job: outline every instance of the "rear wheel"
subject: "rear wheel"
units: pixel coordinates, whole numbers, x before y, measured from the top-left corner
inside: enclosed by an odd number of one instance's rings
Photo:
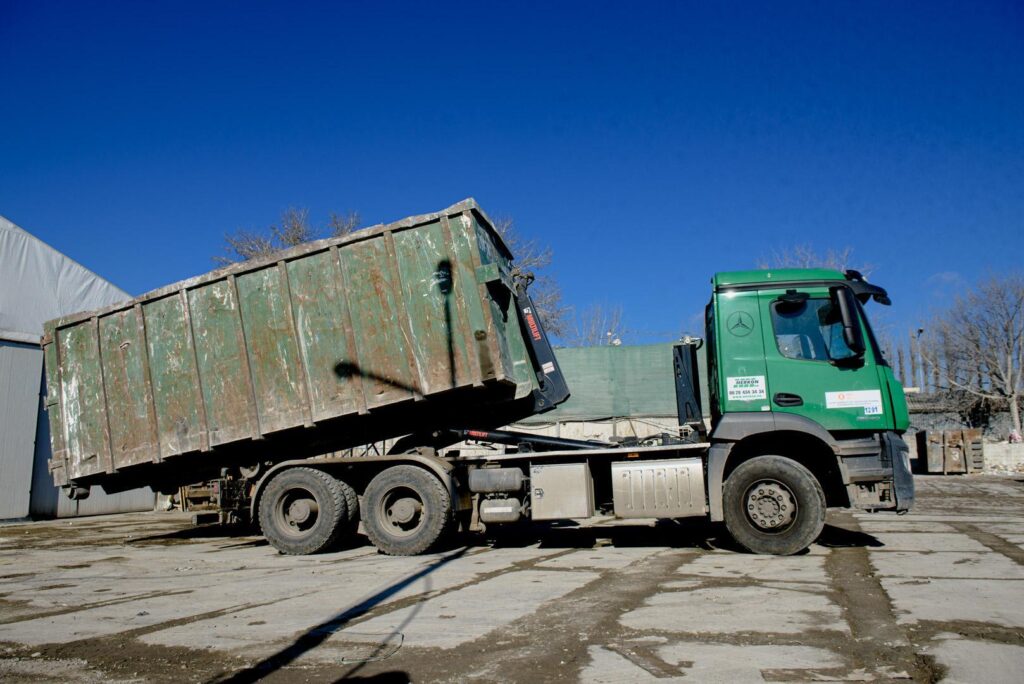
[[[314,554],[331,548],[352,528],[357,508],[355,492],[346,484],[322,471],[310,468],[291,468],[274,475],[261,495],[259,505],[259,519],[262,532],[269,542],[281,552],[293,555]]]
[[[398,465],[383,471],[370,482],[363,495],[362,516],[365,531],[374,545],[387,555],[415,555],[428,551],[450,527],[453,519],[451,501],[448,490],[438,478],[421,468],[409,465]]]
[[[823,490],[814,475],[802,465],[790,459],[773,455],[755,457],[739,465],[728,477],[723,492],[724,515],[727,528],[735,540],[755,554],[792,555],[808,547],[820,534],[824,526],[826,506]]]

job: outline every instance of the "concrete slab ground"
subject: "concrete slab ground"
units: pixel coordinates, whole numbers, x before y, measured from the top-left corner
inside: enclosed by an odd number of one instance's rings
[[[490,540],[476,538],[425,557],[383,557],[365,544],[314,557],[280,556],[259,537],[234,535],[217,528],[193,528],[182,514],[139,514],[0,526],[0,681],[136,682],[505,681],[539,682],[1020,681],[1024,645],[1024,484],[1009,476],[919,476],[916,512],[902,517],[833,511],[821,539],[807,553],[783,559],[739,553],[718,526],[703,524],[629,524],[600,518],[578,526],[528,528]]]

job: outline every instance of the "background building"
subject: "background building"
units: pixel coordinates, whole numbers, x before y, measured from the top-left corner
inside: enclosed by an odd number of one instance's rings
[[[153,509],[155,496],[148,488],[108,496],[96,487],[88,499],[79,502],[68,500],[53,484],[47,467],[51,454],[48,422],[44,409],[43,355],[40,343],[44,322],[68,314],[102,307],[130,298],[128,294],[4,218],[0,215],[0,520],[109,513]]]

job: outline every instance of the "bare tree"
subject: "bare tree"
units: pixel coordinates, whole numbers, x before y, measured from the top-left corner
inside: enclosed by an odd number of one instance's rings
[[[285,248],[294,246],[317,239],[317,232],[311,226],[308,219],[308,209],[300,209],[291,207],[285,210],[282,214],[279,226],[271,226],[271,233],[278,244]]]
[[[921,346],[923,356],[937,372],[942,390],[963,392],[979,399],[993,401],[1008,408],[1013,429],[1021,433],[1020,405],[1024,392],[1024,275],[1017,273],[1002,277],[992,277],[967,294],[957,299],[950,309],[937,317],[926,344]]]
[[[853,254],[853,247],[847,246],[840,249],[830,248],[824,253],[817,252],[814,247],[808,244],[799,244],[783,249],[773,249],[767,257],[763,256],[758,260],[757,268],[827,268],[842,271],[853,268],[864,274],[869,274],[872,269],[872,265],[866,264],[854,265]]]
[[[359,213],[349,212],[343,215],[331,213],[326,228],[314,228],[310,223],[308,210],[303,208],[288,208],[282,214],[279,222],[261,231],[240,229],[233,233],[225,235],[225,254],[213,257],[214,262],[220,265],[227,265],[241,261],[266,257],[284,249],[318,239],[326,233],[333,237],[342,237],[351,233],[359,227]]]
[[[329,217],[327,226],[332,237],[344,237],[350,234],[359,228],[361,224],[361,219],[358,212],[351,211],[341,215],[332,212]]]
[[[249,230],[239,229],[236,233],[224,235],[226,255],[218,255],[213,257],[214,262],[219,265],[227,265],[241,261],[268,256],[278,250],[271,238],[266,235]]]
[[[568,334],[564,335],[563,339],[567,345],[577,347],[612,345],[616,346],[621,344],[627,332],[623,325],[623,311],[620,305],[608,307],[599,304],[588,307],[574,317],[572,330]]]
[[[512,253],[515,265],[524,272],[532,272],[536,278],[530,289],[530,295],[542,323],[548,334],[561,338],[570,332],[569,325],[570,309],[562,303],[562,293],[557,281],[547,271],[552,261],[553,252],[549,246],[542,246],[534,239],[524,239],[516,228],[512,219],[508,217],[499,217],[494,220],[494,227]]]

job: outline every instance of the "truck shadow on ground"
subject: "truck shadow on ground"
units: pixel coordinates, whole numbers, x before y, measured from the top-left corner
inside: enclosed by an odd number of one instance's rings
[[[540,548],[563,549],[590,549],[604,547],[630,548],[643,547],[661,547],[710,551],[719,550],[743,553],[748,552],[733,540],[722,523],[662,520],[652,525],[591,527],[570,523],[536,524],[492,531],[482,535],[463,536],[458,542],[465,544],[495,548],[519,548],[539,544]],[[866,547],[882,547],[882,542],[872,535],[833,524],[826,524],[816,543],[827,548]]]
[[[194,526],[169,532],[149,535],[131,539],[127,543],[137,546],[158,545],[171,545],[200,540],[222,540],[235,542],[219,548],[242,548],[267,546],[268,542],[264,539],[254,527],[245,525],[228,525],[212,523]]]
[[[550,549],[590,549],[608,546],[622,548],[661,547],[710,551],[721,550],[745,553],[744,549],[734,542],[722,523],[662,520],[652,525],[589,527],[572,522],[540,523],[526,524],[507,528],[493,527],[484,534],[457,534],[442,543],[437,550],[444,552],[467,546],[471,548],[522,548],[534,545]],[[157,545],[181,543],[197,540],[222,540],[234,543],[218,546],[222,549],[256,548],[270,545],[252,527],[210,524],[130,540],[132,545]],[[826,548],[881,547],[883,543],[872,535],[838,525],[826,524],[816,543]],[[365,536],[357,535],[331,551],[338,552],[371,545]]]
[[[428,565],[391,583],[355,605],[308,629],[279,651],[240,671],[214,678],[220,684],[247,684],[256,682],[292,664],[302,656],[314,650],[353,621],[367,614],[382,603],[418,581],[426,579],[438,569],[462,557],[473,548],[484,546],[494,548],[517,548],[539,544],[541,548],[590,549],[606,546],[623,547],[663,547],[709,551],[720,550],[744,552],[729,536],[723,525],[711,523],[685,524],[674,521],[660,521],[650,526],[589,527],[571,523],[537,524],[504,530],[501,535],[453,535],[439,551],[443,554]],[[816,544],[830,548],[847,547],[882,546],[881,542],[872,535],[827,523]],[[396,670],[365,677],[357,675],[367,664],[387,657],[384,653],[388,648],[387,639],[362,662],[354,662],[336,681],[410,682],[408,673]],[[393,631],[398,635],[418,615],[417,607]]]
[[[470,536],[466,543],[476,546],[488,546],[495,549],[508,548],[519,548],[539,544],[540,548],[553,549],[589,549],[603,547],[665,547],[677,549],[691,548],[711,551],[730,541],[724,529],[710,523],[682,524],[667,519],[651,525],[596,527],[581,525],[572,522],[536,523],[507,528],[488,529],[485,534]]]
[[[315,649],[353,620],[365,615],[378,605],[407,587],[428,576],[445,565],[460,558],[470,550],[464,546],[446,553],[425,567],[390,584],[357,604],[310,628],[300,635],[289,645],[251,666],[229,675],[213,679],[220,684],[248,684],[256,682],[289,665],[305,654]],[[382,652],[388,648],[386,643],[382,643],[378,650],[366,657],[362,663],[355,663],[335,681],[357,681],[362,678],[354,676],[369,662],[375,661]],[[365,681],[384,682],[409,682],[408,673],[393,671],[361,679]],[[418,606],[394,629],[394,634],[399,634],[415,618],[419,611]]]
[[[841,526],[826,524],[816,543],[822,546],[829,548],[871,547],[873,548],[885,546],[879,539],[872,535],[858,530],[851,530]]]

